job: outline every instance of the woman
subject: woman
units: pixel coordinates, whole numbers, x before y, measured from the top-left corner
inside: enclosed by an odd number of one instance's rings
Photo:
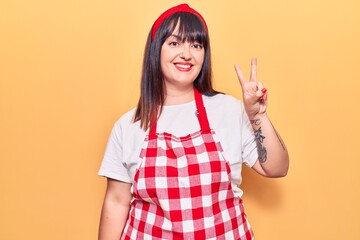
[[[235,66],[243,93],[243,104],[232,97],[219,93],[213,89],[211,82],[211,70],[210,47],[207,26],[205,21],[200,14],[185,4],[166,10],[155,22],[149,34],[146,46],[142,72],[141,95],[137,108],[123,115],[115,124],[109,140],[99,175],[108,177],[107,189],[102,211],[99,233],[99,239],[207,239],[254,239],[253,234],[242,205],[242,190],[238,187],[241,182],[241,167],[243,162],[260,174],[269,177],[281,177],[286,175],[288,167],[288,154],[284,144],[272,125],[266,113],[267,99],[267,92],[261,83],[256,81],[256,59],[252,60],[250,81],[246,81],[239,67]]]

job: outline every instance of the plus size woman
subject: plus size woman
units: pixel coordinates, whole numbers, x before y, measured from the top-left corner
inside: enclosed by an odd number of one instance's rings
[[[210,47],[207,24],[199,12],[184,4],[166,10],[154,23],[148,35],[144,57],[141,82],[141,94],[137,107],[123,115],[114,125],[99,173],[99,175],[107,177],[107,188],[100,221],[99,240],[116,239],[254,239],[254,235],[245,214],[241,198],[243,193],[240,188],[242,163],[246,165],[262,175],[269,177],[281,177],[287,174],[289,162],[287,150],[281,138],[272,125],[266,112],[267,102],[267,91],[261,83],[256,80],[257,64],[255,57],[251,62],[251,75],[248,82],[237,64],[235,68],[243,94],[243,102],[213,89],[211,81],[211,66]]]

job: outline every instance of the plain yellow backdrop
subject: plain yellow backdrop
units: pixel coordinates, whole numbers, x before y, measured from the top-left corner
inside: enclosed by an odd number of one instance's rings
[[[0,5],[0,240],[30,239],[35,240],[79,240],[97,239],[98,221],[107,180],[96,176],[113,123],[124,113],[136,105],[139,94],[139,79],[146,36],[153,22],[161,12],[182,1],[124,1],[116,0],[90,1],[81,0],[49,1],[1,0]],[[251,56],[258,56],[258,77],[269,90],[269,115],[285,141],[290,153],[290,169],[287,177],[280,179],[266,179],[245,168],[243,185],[245,208],[258,240],[328,239],[360,239],[360,177],[359,130],[360,114],[359,102],[360,16],[360,2],[356,0],[313,0],[291,1],[284,0],[212,1],[187,1],[190,5],[202,13],[208,24],[211,38],[215,88],[241,98],[241,90],[232,65],[238,62],[248,76]]]

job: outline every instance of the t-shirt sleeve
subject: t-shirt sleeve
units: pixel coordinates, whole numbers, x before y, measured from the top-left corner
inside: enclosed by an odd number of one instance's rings
[[[130,183],[131,181],[127,170],[123,162],[123,138],[121,125],[119,120],[114,126],[110,135],[106,148],[104,156],[98,175],[121,181]]]
[[[254,165],[258,158],[257,146],[256,144],[254,131],[249,120],[242,103],[241,110],[241,114],[242,122],[241,126],[242,138],[242,155],[243,163],[250,168]]]

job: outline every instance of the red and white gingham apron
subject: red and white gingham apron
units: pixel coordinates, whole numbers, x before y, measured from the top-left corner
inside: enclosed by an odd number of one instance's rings
[[[254,239],[253,234],[243,209],[242,200],[233,193],[232,189],[229,163],[224,159],[220,143],[216,143],[213,137],[214,131],[210,129],[201,94],[195,88],[194,92],[198,118],[201,130],[183,137],[177,137],[167,133],[156,133],[156,122],[151,126],[149,134],[145,139],[143,148],[140,155],[142,161],[138,166],[134,176],[133,189],[133,198],[128,220],[125,226],[121,239],[236,239],[247,240]]]

